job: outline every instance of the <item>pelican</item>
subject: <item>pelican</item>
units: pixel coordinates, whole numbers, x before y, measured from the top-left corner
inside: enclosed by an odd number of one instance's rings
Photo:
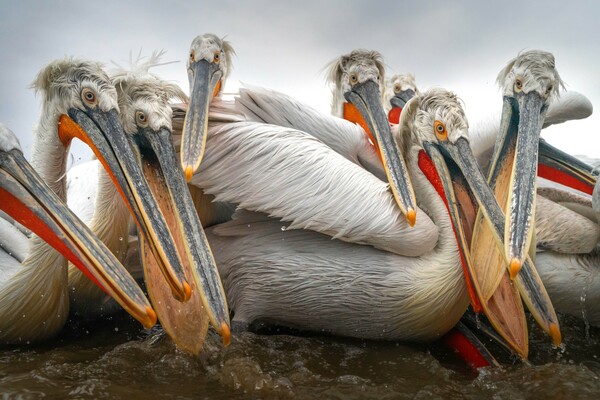
[[[5,219],[0,219],[0,343],[27,343],[51,338],[61,330],[67,319],[69,311],[67,277],[67,258],[86,274],[86,279],[92,280],[117,301],[121,306],[148,328],[156,323],[156,314],[131,276],[110,252],[64,204],[64,181],[60,178],[64,171],[66,160],[64,147],[56,133],[58,128],[55,123],[53,137],[42,125],[36,138],[33,161],[45,174],[46,184],[25,159],[15,135],[0,123],[0,193],[2,200],[0,207],[18,222],[31,229],[36,235],[29,239]],[[80,103],[70,110],[86,129],[80,132],[96,142],[98,136],[115,134],[115,127],[102,122],[111,121],[106,109],[110,110],[112,105],[110,94],[99,91],[94,91],[96,97],[101,104],[93,115]],[[100,125],[86,125],[86,121],[94,121]],[[51,153],[63,159],[52,159]],[[56,164],[46,164],[50,159]],[[83,90],[93,90],[88,86]],[[71,103],[65,99],[64,104]]]
[[[232,57],[235,53],[229,42],[222,39],[213,34],[207,33],[196,37],[192,42],[187,63],[187,67],[190,89],[190,101],[185,118],[180,151],[181,165],[188,182],[198,169],[203,156],[206,142],[208,111],[211,100],[222,92],[224,83],[231,71]]]
[[[384,94],[383,104],[390,123],[398,124],[402,109],[403,109],[407,101],[415,95],[420,94],[416,84],[415,76],[410,73],[405,74],[398,74],[394,75],[386,81],[386,86]]]
[[[411,249],[420,251],[418,256],[400,255],[397,247],[402,241],[385,249],[380,242],[373,247],[335,240],[328,236],[302,228],[318,227],[327,234],[327,225],[309,218],[321,208],[335,209],[331,220],[342,220],[347,230],[338,234],[357,237],[370,228],[362,243],[371,244],[380,239],[377,229],[384,234],[396,225],[406,224],[384,182],[306,133],[282,127],[246,122],[211,125],[207,146],[210,150],[204,160],[202,170],[194,179],[219,199],[238,203],[240,209],[270,213],[273,218],[241,211],[232,221],[207,229],[207,233],[215,254],[234,314],[234,321],[248,323],[259,320],[353,337],[432,341],[454,326],[466,309],[469,301],[460,261],[470,262],[458,207],[473,207],[463,202],[471,197],[456,196],[453,185],[460,190],[477,191],[485,184],[482,176],[470,178],[468,185],[460,173],[464,165],[461,160],[472,157],[468,146],[466,118],[455,95],[439,89],[415,97],[402,115],[400,134],[407,145],[405,155],[421,207],[435,223],[440,234],[422,237]],[[422,229],[420,220],[414,228],[402,231],[404,240],[409,240]],[[340,126],[357,127],[345,121],[330,119]],[[448,167],[448,156],[461,168]],[[364,212],[366,219],[355,222]]]
[[[503,112],[500,133],[497,139],[489,177],[490,183],[495,189],[501,204],[506,204],[506,229],[504,243],[504,256],[510,264],[511,276],[517,275],[531,242],[535,199],[535,181],[537,174],[539,134],[549,105],[553,98],[558,97],[559,89],[564,86],[555,66],[553,54],[537,50],[533,50],[522,53],[508,63],[498,76],[497,81],[500,85],[504,98]],[[507,188],[502,187],[507,178]]]
[[[148,72],[151,67],[158,65],[163,52],[155,53],[143,64],[139,58],[130,71],[122,68],[112,74],[111,79],[117,90],[121,119],[125,133],[134,138],[137,151],[141,154],[142,170],[164,215],[182,260],[185,276],[192,286],[191,299],[183,304],[168,296],[168,288],[157,270],[148,245],[143,239],[140,244],[146,284],[161,324],[180,348],[194,354],[200,352],[209,320],[223,336],[224,343],[229,344],[229,319],[224,293],[215,263],[185,184],[185,179],[178,165],[171,139],[171,116],[170,99],[186,101],[187,97],[177,85],[163,80]],[[69,191],[77,194],[78,198],[90,199],[84,204],[73,203],[82,214],[87,214],[87,222],[112,251],[124,258],[129,244],[127,240],[129,215],[126,205],[122,202],[105,171],[98,167],[98,161],[93,161],[77,168],[69,174]],[[71,267],[69,276],[72,289],[72,302],[78,311],[85,315],[106,312],[102,293],[90,286],[78,271]],[[91,184],[89,174],[92,170],[98,179]]]
[[[416,202],[414,192],[401,154],[393,141],[392,134],[383,109],[381,100],[383,95],[385,78],[382,57],[379,52],[359,49],[336,59],[330,64],[328,78],[332,85],[332,114],[357,123],[362,126],[369,135],[372,143],[377,149],[393,194],[399,207],[412,227],[416,221]]]
[[[593,265],[597,260],[594,254],[577,255],[573,253],[590,252],[597,247],[599,233],[598,226],[586,216],[585,206],[591,207],[590,199],[574,193],[556,189],[541,181],[543,187],[538,188],[538,197],[532,196],[535,206],[535,237],[537,244],[536,266],[557,311],[581,316],[582,304],[581,299],[584,288],[593,288],[595,275]],[[518,141],[516,124],[519,117],[529,119],[532,131],[538,136],[540,127],[563,122],[569,119],[585,118],[592,112],[591,102],[577,92],[568,92],[552,102],[562,83],[554,67],[554,58],[550,53],[531,51],[522,54],[508,64],[497,77],[505,97],[502,122],[497,144],[510,143],[496,148],[491,162],[490,181],[493,186],[499,181],[497,192],[502,190],[502,185],[508,185],[508,176],[512,162],[506,154],[511,154],[512,148]],[[595,180],[591,173],[592,168],[539,140],[539,175],[548,177],[591,194],[590,186]],[[474,153],[482,155],[489,154],[490,141],[485,139],[490,136],[480,132],[478,136],[483,139],[475,142]],[[532,118],[527,110],[531,103],[542,101],[540,121],[531,125]],[[533,154],[523,155],[537,166],[537,136],[533,135],[536,145],[532,145]],[[558,202],[567,203],[581,214],[563,206]],[[483,252],[489,254],[489,244],[482,244]],[[592,320],[600,313],[593,311],[588,314]],[[511,89],[515,91],[517,102],[510,93]],[[589,228],[584,234],[576,228],[584,229]]]
[[[206,138],[208,112],[211,101],[220,101],[223,89],[232,69],[232,59],[235,52],[231,43],[210,33],[197,36],[192,42],[188,62],[188,75],[190,79],[190,91],[193,103],[189,108],[186,102],[172,105],[173,115],[173,143],[179,151],[182,165],[188,182],[197,169],[185,167],[195,163],[199,165],[204,149]],[[189,183],[188,188],[201,223],[205,227],[229,220],[235,209],[232,205],[214,201],[214,197],[206,194],[201,189]],[[212,74],[210,80],[201,77]],[[186,137],[184,145],[183,135]],[[191,109],[189,116],[187,110]]]

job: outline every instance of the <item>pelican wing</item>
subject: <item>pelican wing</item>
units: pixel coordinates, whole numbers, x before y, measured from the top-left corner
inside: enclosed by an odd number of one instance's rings
[[[348,160],[363,167],[383,180],[387,181],[385,172],[375,149],[370,143],[364,130],[358,125],[342,119],[321,113],[289,96],[275,91],[252,86],[241,88],[235,104],[238,109],[245,114],[249,120],[282,126],[299,130],[307,133],[317,138]]]
[[[310,229],[345,241],[369,245],[402,255],[417,256],[432,250],[437,242],[438,229],[423,211],[419,211],[419,222],[413,229],[409,226],[396,204],[387,184],[354,163],[349,161],[315,138],[303,132],[283,127],[252,122],[210,124],[206,152],[199,173],[194,176],[191,183],[204,189],[206,193],[215,195],[217,201],[231,202],[247,210],[263,212],[291,224],[282,224],[283,229]]]
[[[573,207],[577,206],[580,212],[575,211],[551,198],[547,198],[538,190],[535,221],[536,225],[536,233],[535,237],[538,249],[550,250],[561,253],[570,254],[582,254],[592,252],[596,247],[600,239],[600,227],[596,221],[591,207],[585,207],[578,203],[570,203]],[[592,219],[583,215],[586,209]],[[551,191],[550,194],[557,192]]]

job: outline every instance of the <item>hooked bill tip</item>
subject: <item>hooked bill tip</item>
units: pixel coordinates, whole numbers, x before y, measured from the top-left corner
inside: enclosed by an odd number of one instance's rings
[[[183,282],[184,294],[184,302],[189,300],[191,298],[192,290],[190,286],[187,282]]]
[[[231,333],[230,328],[224,321],[221,325],[221,334],[223,341],[223,343],[224,347],[228,347],[230,345],[231,341]]]
[[[146,306],[146,313],[148,317],[148,319],[144,325],[144,328],[149,329],[156,324],[157,320],[157,315],[153,308],[149,306]]]
[[[522,266],[521,262],[516,258],[513,258],[510,263],[510,280],[514,280],[519,272]]]
[[[559,328],[557,324],[551,323],[549,328],[549,332],[553,342],[554,346],[559,346],[562,341],[561,333]]]
[[[188,165],[188,166],[185,167],[184,171],[186,179],[187,183],[188,182],[192,179],[194,172],[193,167]]]
[[[413,209],[408,209],[407,213],[406,214],[406,218],[410,226],[412,227],[415,225],[416,221],[416,211]]]

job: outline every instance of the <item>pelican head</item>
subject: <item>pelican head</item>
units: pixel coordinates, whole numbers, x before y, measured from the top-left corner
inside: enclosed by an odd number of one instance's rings
[[[538,50],[532,50],[520,54],[508,63],[499,74],[497,80],[503,94],[504,102],[500,132],[496,145],[492,170],[499,174],[490,178],[495,181],[509,182],[506,217],[504,247],[505,256],[510,264],[512,278],[518,273],[525,258],[532,239],[532,224],[535,200],[535,182],[537,174],[539,136],[548,106],[552,99],[558,96],[560,88],[565,87],[555,67],[554,56],[550,53]],[[500,178],[502,174],[506,174],[506,178]]]
[[[23,156],[21,149],[14,133],[0,123],[0,195],[2,199],[0,208],[54,247],[111,296],[129,313],[148,328],[156,323],[156,314],[134,280],[108,249],[44,182]]]
[[[50,120],[42,120],[42,124],[56,124],[59,138],[66,147],[73,138],[78,138],[90,146],[119,189],[130,209],[142,235],[146,238],[176,299],[184,301],[191,296],[191,288],[185,280],[182,267],[172,238],[169,234],[163,215],[156,212],[158,207],[131,148],[132,137],[124,133],[121,125],[116,91],[100,64],[88,61],[67,58],[50,63],[40,72],[33,85],[35,89],[43,94],[45,115],[52,116]]]
[[[391,131],[382,104],[382,99],[384,76],[384,69],[381,54],[375,51],[355,50],[349,54],[341,56],[330,65],[329,79],[333,84],[333,107],[338,108],[341,104],[344,108],[344,117],[361,124],[370,135],[373,143],[378,150],[397,204],[411,226],[416,222],[416,202],[414,193],[404,160],[392,137]],[[344,98],[348,103],[342,103]]]
[[[222,39],[213,34],[203,34],[195,38],[192,42],[189,53],[187,67],[190,89],[190,101],[184,124],[181,142],[181,164],[188,182],[199,167],[204,151],[206,142],[208,110],[211,100],[221,92],[227,78],[231,71],[234,51],[229,42]]]
[[[493,200],[477,194],[489,188],[470,149],[468,135],[468,122],[463,109],[456,95],[444,89],[431,89],[423,94],[418,95],[409,100],[402,112],[396,138],[406,153],[406,157],[416,164],[437,192],[446,206],[456,237],[457,245],[461,255],[466,281],[472,301],[479,304],[478,292],[473,288],[471,275],[473,270],[469,253],[472,228],[472,221],[477,213],[477,207],[493,210]]]
[[[173,100],[187,102],[187,97],[178,85],[163,80],[148,71],[152,67],[158,65],[163,52],[155,53],[145,62],[136,64],[131,71],[121,69],[110,75],[117,90],[122,121],[125,132],[133,137],[142,159],[142,169],[146,178],[154,192],[163,214],[173,216],[168,219],[170,232],[176,240],[186,276],[198,289],[192,294],[199,299],[196,312],[207,312],[212,324],[224,337],[225,342],[229,342],[229,316],[223,288],[218,273],[215,262],[190,196],[183,173],[178,164],[172,141],[172,110],[169,103]],[[165,318],[176,318],[167,314],[178,305],[171,305],[168,300],[152,299],[156,303],[162,303],[156,306],[162,324],[166,324]],[[182,313],[181,318],[200,317]],[[146,276],[146,281],[150,284],[151,277]],[[197,337],[200,332],[191,332]]]
[[[387,79],[384,100],[384,105],[388,110],[391,108],[404,108],[406,102],[419,93],[416,83],[415,76],[410,73],[405,74],[397,74]]]

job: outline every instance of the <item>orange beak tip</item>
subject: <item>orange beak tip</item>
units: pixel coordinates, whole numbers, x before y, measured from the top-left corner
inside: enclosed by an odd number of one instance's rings
[[[560,330],[557,324],[552,323],[549,328],[549,332],[553,342],[554,346],[559,346],[562,341],[562,338]]]
[[[143,324],[146,329],[149,329],[156,324],[157,320],[157,315],[153,308],[147,305],[146,309],[146,313],[148,317],[147,324]]]
[[[186,282],[183,282],[184,294],[184,302],[189,300],[191,298],[192,292],[191,286]]]
[[[522,265],[520,261],[518,259],[514,258],[513,258],[510,263],[510,268],[509,266],[510,274],[510,279],[513,280],[515,279],[520,270]]]
[[[416,222],[416,211],[413,209],[408,209],[407,213],[406,214],[406,218],[408,222],[408,224],[413,228]]]
[[[192,179],[194,172],[193,167],[188,165],[189,166],[186,166],[184,170],[186,179],[187,183],[188,182]]]
[[[221,325],[221,334],[223,341],[223,343],[224,347],[228,347],[230,345],[231,341],[231,333],[230,328],[224,321]]]

